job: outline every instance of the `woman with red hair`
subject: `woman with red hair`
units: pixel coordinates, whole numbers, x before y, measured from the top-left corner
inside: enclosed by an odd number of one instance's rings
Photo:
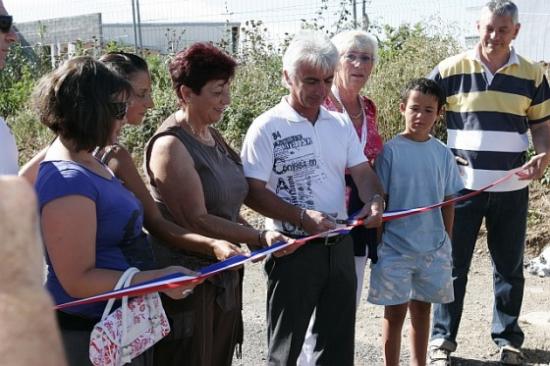
[[[212,126],[221,119],[230,102],[230,86],[237,63],[229,56],[209,43],[197,43],[178,53],[169,65],[173,87],[179,100],[180,108],[165,120],[148,143],[145,154],[145,168],[148,175],[152,194],[164,215],[171,220],[195,232],[234,243],[245,243],[255,248],[263,247],[286,238],[274,231],[258,231],[249,226],[239,215],[240,208],[248,193],[248,187],[239,157]],[[173,301],[167,297],[163,297],[163,305],[172,322],[172,332],[155,347],[155,365],[184,365],[219,366],[231,364],[235,345],[242,343],[241,291],[242,281],[242,271],[225,271],[213,277],[195,290],[193,294],[183,301]],[[195,269],[214,263],[213,259],[171,249],[154,239],[155,256],[161,266],[166,263],[180,263]]]

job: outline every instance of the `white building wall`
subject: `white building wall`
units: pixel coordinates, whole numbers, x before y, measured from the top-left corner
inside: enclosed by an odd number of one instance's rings
[[[229,23],[221,22],[219,23],[150,23],[142,24],[141,31],[143,47],[165,53],[169,53],[176,52],[184,48],[197,41],[204,41],[217,43],[223,40],[225,40],[232,44],[232,32],[239,32],[240,23]],[[134,33],[133,26],[130,22],[129,24],[103,24],[103,39],[107,42],[112,40],[127,45],[134,45]]]

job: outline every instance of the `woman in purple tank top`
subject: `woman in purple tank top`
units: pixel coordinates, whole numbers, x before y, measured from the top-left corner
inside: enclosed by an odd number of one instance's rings
[[[104,146],[115,141],[126,115],[131,87],[126,81],[110,71],[102,64],[89,57],[78,57],[67,61],[40,81],[33,96],[41,122],[59,136],[49,148],[41,165],[36,184],[40,208],[42,233],[47,255],[48,275],[46,286],[57,304],[77,298],[84,298],[112,290],[123,271],[132,266],[142,269],[150,268],[152,261],[150,248],[142,233],[143,210],[140,204],[103,163],[93,156],[92,151],[97,146]],[[94,323],[100,319],[105,303],[77,307],[57,313],[69,365],[90,365],[88,357],[89,336]],[[175,272],[189,273],[184,267],[176,266],[156,270],[143,270],[134,277],[133,283],[146,281]],[[147,352],[134,360],[132,364],[146,365],[151,355]],[[182,298],[186,287],[166,292],[171,297]]]

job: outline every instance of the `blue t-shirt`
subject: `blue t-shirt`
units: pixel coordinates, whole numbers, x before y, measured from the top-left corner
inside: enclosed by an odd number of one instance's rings
[[[386,143],[376,162],[376,171],[388,196],[388,210],[409,209],[434,204],[443,201],[444,197],[456,194],[463,186],[453,154],[441,141],[432,137],[424,142],[417,142],[399,135]],[[436,250],[449,241],[444,225],[442,216],[441,209],[434,209],[426,212],[391,221],[385,224],[384,233],[382,238],[383,244],[389,246],[402,253],[421,253]]]
[[[129,191],[122,184],[116,177],[109,179],[100,176],[83,166],[71,161],[46,161],[41,163],[36,183],[36,188],[41,212],[45,205],[56,199],[72,195],[84,196],[95,202],[97,223],[96,238],[96,268],[102,268],[123,271],[132,266],[144,270],[151,269],[153,265],[152,250],[142,229],[143,221],[143,208],[140,201]],[[64,303],[75,299],[66,293],[58,279],[52,266],[49,258],[46,254],[48,269],[46,287],[53,297],[56,304]],[[64,311],[92,318],[100,318],[106,302],[68,308]],[[66,255],[71,256],[71,248],[67,248]]]

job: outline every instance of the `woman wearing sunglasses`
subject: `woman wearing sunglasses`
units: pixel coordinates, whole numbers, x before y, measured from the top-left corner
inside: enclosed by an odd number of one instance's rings
[[[18,153],[14,137],[2,117],[0,117],[0,175],[8,174],[13,175],[17,174],[18,166]],[[16,41],[16,35],[13,30],[12,23],[13,19],[7,12],[3,5],[2,1],[0,0],[0,70],[5,67],[5,61],[10,45]]]
[[[112,290],[122,273],[131,266],[143,270],[134,277],[133,283],[146,281],[172,273],[189,273],[185,268],[177,266],[154,270],[151,248],[142,230],[143,207],[133,194],[125,188],[106,166],[93,156],[93,149],[114,143],[125,119],[132,88],[130,84],[106,68],[103,64],[88,57],[77,57],[66,62],[41,80],[33,96],[35,106],[41,122],[59,136],[48,149],[39,171],[36,183],[41,219],[42,234],[47,256],[48,272],[46,285],[56,304],[87,297]],[[88,350],[91,330],[101,317],[105,302],[67,308],[56,312],[69,365],[90,365]],[[132,365],[149,365],[152,361],[151,352],[146,352],[132,361]],[[192,285],[165,292],[172,298],[181,298]]]
[[[124,186],[138,198],[144,209],[144,226],[150,234],[160,239],[175,250],[189,252],[210,257],[220,261],[242,252],[238,247],[227,241],[215,239],[192,233],[178,225],[164,218],[146,187],[135,165],[130,153],[114,139],[111,144],[104,147],[94,149],[93,153],[96,158],[111,169],[115,176],[122,181]],[[123,52],[112,52],[101,56],[100,61],[110,70],[130,83],[132,91],[128,98],[128,104],[119,104],[120,112],[126,111],[126,123],[131,126],[138,126],[143,122],[146,112],[154,106],[151,94],[151,79],[146,60],[134,54]],[[19,173],[34,185],[39,164],[43,160],[48,148],[47,147],[22,167]]]

